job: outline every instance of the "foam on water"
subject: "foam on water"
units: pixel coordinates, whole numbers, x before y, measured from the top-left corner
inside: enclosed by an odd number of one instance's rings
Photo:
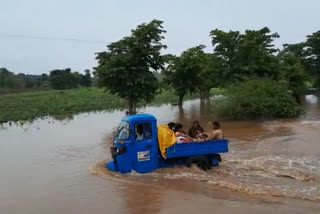
[[[268,155],[270,156],[263,156],[250,159],[230,159],[226,160],[226,168],[230,167],[231,169],[229,173],[235,172],[236,173],[241,173],[245,175],[249,173],[251,175],[255,175],[263,177],[286,177],[294,179],[301,181],[316,181],[320,182],[320,160],[316,158],[306,157],[300,157],[290,158],[283,156]]]
[[[261,195],[302,199],[314,201],[320,201],[320,164],[319,160],[312,159],[305,157],[288,159],[284,156],[272,156],[267,156],[250,159],[227,159],[221,166],[213,168],[207,172],[201,170],[195,166],[189,168],[182,166],[171,168],[160,169],[150,173],[145,174],[141,174],[134,172],[124,175],[108,171],[105,167],[104,161],[93,165],[89,169],[90,173],[100,176],[106,179],[111,179],[123,182],[145,182],[146,177],[152,180],[160,180],[189,179],[201,182],[207,182],[208,184],[230,189],[234,191],[246,193],[252,195]],[[140,181],[138,180],[144,178]]]
[[[183,166],[161,169],[143,175],[134,172],[124,175],[110,172],[106,170],[103,162],[94,165],[89,168],[90,172],[108,179],[116,179],[125,182],[140,182],[143,184],[156,181],[169,182],[173,180],[186,179],[233,190],[251,195],[261,195],[299,199],[320,202],[320,160],[318,139],[319,135],[317,131],[320,127],[320,121],[316,120],[309,121],[303,120],[293,122],[289,121],[275,121],[266,123],[266,129],[269,130],[265,137],[259,137],[249,140],[244,140],[230,139],[230,153],[222,155],[223,163],[218,167],[213,167],[210,171],[205,172],[195,167],[188,168]]]

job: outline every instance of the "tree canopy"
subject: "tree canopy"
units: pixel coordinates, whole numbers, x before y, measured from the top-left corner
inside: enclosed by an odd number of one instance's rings
[[[276,33],[271,33],[270,29],[266,27],[259,30],[247,30],[242,34],[238,31],[232,31],[226,32],[216,29],[210,32],[215,56],[221,61],[223,69],[221,73],[225,83],[230,83],[256,78],[266,78],[279,79],[279,66],[275,54],[278,50],[274,48],[273,41],[280,36]]]
[[[90,70],[85,70],[85,75],[82,74],[76,71],[72,72],[70,68],[66,68],[68,69],[57,69],[50,72],[50,83],[52,88],[58,90],[62,90],[76,88],[80,86],[85,87],[89,87],[92,85],[91,78]]]
[[[171,56],[167,57],[168,61],[167,60],[168,66],[164,73],[165,75],[165,80],[168,84],[175,92],[179,98],[178,104],[181,106],[182,105],[184,96],[188,93],[193,93],[195,92],[200,81],[199,75],[201,70],[201,61],[203,60],[202,51],[203,47],[199,46],[197,47],[188,49],[181,54],[181,56]]]
[[[282,79],[288,85],[288,89],[291,91],[297,102],[300,102],[300,98],[299,96],[305,92],[306,88],[306,82],[309,80],[308,75],[304,66],[300,58],[290,53],[286,53],[288,54],[280,55],[279,58],[281,68],[282,76],[281,80]]]
[[[61,90],[75,88],[77,85],[77,80],[76,76],[71,73],[71,69],[69,68],[65,69],[57,69],[50,72],[50,83],[52,88],[54,89]]]
[[[285,44],[281,54],[287,54],[289,53],[293,55],[299,59],[303,65],[308,74],[312,77],[312,83],[313,81],[315,87],[320,87],[320,31],[318,31],[306,37],[306,41],[295,44]]]
[[[97,53],[98,66],[93,69],[95,69],[95,73],[98,77],[99,85],[108,89],[110,92],[128,100],[129,112],[132,113],[136,111],[136,104],[140,101],[150,101],[155,96],[158,86],[158,81],[153,72],[162,69],[164,64],[163,56],[161,54],[161,50],[167,47],[161,42],[164,38],[163,33],[167,32],[163,28],[162,24],[163,22],[159,20],[153,20],[153,21],[139,25],[136,29],[132,30],[131,35],[126,37],[107,46],[107,51],[103,52]]]
[[[84,87],[90,87],[92,86],[91,73],[89,69],[87,69],[83,72],[85,72],[85,75],[82,75],[80,80],[79,84]]]
[[[15,74],[7,69],[5,68],[0,68],[0,88],[5,89],[23,89],[40,88],[44,88],[47,84],[48,86],[48,75],[44,74],[40,75],[26,74],[23,73]]]
[[[307,36],[307,40],[305,43],[305,49],[306,53],[305,60],[307,61],[307,65],[310,71],[310,74],[314,76],[315,76],[316,80],[315,81],[315,85],[316,87],[320,87],[320,31],[317,31],[311,35]]]
[[[5,68],[0,68],[0,88],[12,88],[16,87],[17,83],[15,75],[7,69]]]
[[[216,57],[212,54],[206,53],[203,50],[206,46],[200,45],[195,47],[190,48],[185,51],[179,56],[171,56],[173,55],[167,57],[168,61],[167,62],[168,65],[164,73],[165,75],[165,82],[167,82],[170,87],[172,87],[175,92],[179,98],[179,105],[182,105],[184,96],[188,93],[194,93],[198,91],[200,92],[201,98],[205,98],[209,96],[209,92],[212,87],[219,85],[218,64]]]

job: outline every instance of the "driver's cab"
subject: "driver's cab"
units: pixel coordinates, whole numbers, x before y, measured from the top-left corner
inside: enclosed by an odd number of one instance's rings
[[[151,171],[157,168],[158,162],[157,128],[157,125],[155,117],[149,114],[138,114],[124,117],[119,125],[113,141],[113,145],[111,150],[113,161],[107,163],[107,167],[112,170],[116,171],[125,172],[129,172],[132,170],[136,171],[140,173],[147,172]]]

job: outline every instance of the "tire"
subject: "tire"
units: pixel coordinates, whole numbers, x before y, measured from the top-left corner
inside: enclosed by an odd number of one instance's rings
[[[215,154],[215,156],[219,163],[222,162],[222,159],[220,154]]]
[[[196,164],[198,168],[199,168],[205,171],[209,170],[211,166],[210,161],[209,163],[209,158],[205,156],[193,156],[189,158],[188,157],[186,164],[187,167],[190,167],[192,164]]]

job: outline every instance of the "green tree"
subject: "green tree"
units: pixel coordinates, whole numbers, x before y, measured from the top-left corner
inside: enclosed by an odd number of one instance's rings
[[[206,53],[203,55],[203,59],[201,62],[201,66],[200,75],[199,73],[200,80],[198,86],[199,91],[200,93],[200,97],[201,99],[205,99],[209,98],[209,93],[211,88],[215,87],[219,87],[223,86],[224,79],[220,78],[222,77],[223,68],[221,64],[221,60],[218,59],[214,54]]]
[[[36,87],[37,82],[38,78],[38,76],[36,75],[27,75],[23,73],[19,73],[17,76],[21,82],[21,88],[32,88]]]
[[[40,82],[39,87],[44,88],[49,88],[50,86],[50,78],[47,74],[43,73],[43,75],[42,73],[39,80]]]
[[[79,72],[76,71],[71,74],[75,77],[74,78],[75,84],[74,82],[76,88],[77,87],[81,84],[81,81],[84,75],[79,73]]]
[[[189,49],[183,52],[180,57],[172,57],[166,72],[166,80],[169,84],[175,91],[179,98],[179,105],[182,105],[183,101],[183,97],[188,93],[193,93],[198,90],[200,93],[200,98],[205,99],[209,97],[209,93],[211,88],[219,85],[220,80],[218,71],[219,65],[217,58],[213,54],[205,53],[203,50],[206,46],[200,45]]]
[[[279,58],[281,67],[281,71],[283,76],[282,78],[287,84],[289,89],[292,93],[298,103],[300,103],[300,95],[304,93],[306,89],[306,83],[308,80],[308,75],[306,71],[305,67],[301,61],[301,58],[298,57],[291,53],[285,53],[287,54],[283,54],[279,55]]]
[[[130,113],[135,113],[137,102],[142,101],[148,102],[155,96],[158,86],[158,79],[154,76],[153,71],[157,71],[163,68],[164,61],[160,50],[167,47],[161,43],[164,38],[162,34],[166,32],[162,27],[163,22],[159,20],[154,20],[150,22],[142,24],[132,31],[131,35],[126,37],[107,46],[107,51],[98,53],[96,58],[98,61],[98,66],[94,68],[95,72],[98,77],[99,85],[108,89],[113,94],[115,94],[127,100]]]
[[[63,70],[57,69],[50,72],[50,84],[53,89],[60,90],[69,89],[77,87],[77,83],[75,77],[75,75],[71,73],[71,69],[69,68]]]
[[[305,43],[306,59],[308,68],[311,75],[314,76],[315,80],[315,85],[316,87],[320,87],[320,31],[318,31],[310,35],[307,36],[307,40]]]
[[[320,87],[320,31],[316,32],[311,35],[308,35],[306,41],[300,43],[294,44],[286,44],[285,43],[284,48],[281,52],[281,55],[289,53],[299,58],[302,63],[310,76],[312,77],[314,84],[315,87]]]
[[[182,52],[181,56],[171,56],[173,55],[167,57],[167,63],[168,65],[164,73],[165,75],[165,80],[170,87],[174,90],[178,97],[178,105],[181,106],[183,105],[183,100],[185,95],[189,93],[193,93],[200,89],[202,93],[206,88],[200,88],[202,74],[204,78],[205,73],[204,68],[207,61],[207,57],[203,50],[204,46],[200,45],[200,46],[195,47],[185,50],[187,51]]]
[[[275,54],[279,49],[275,49],[273,43],[274,39],[280,36],[276,33],[271,33],[270,29],[266,27],[259,30],[247,30],[242,34],[237,31],[233,31],[225,32],[217,29],[210,32],[215,55],[221,62],[224,69],[221,74],[226,84],[242,81],[249,79],[262,78],[267,78],[278,79],[280,76],[279,65]]]
[[[92,83],[90,70],[88,69],[87,69],[83,72],[85,72],[85,75],[82,75],[80,82],[80,85],[84,87],[91,87]]]
[[[9,88],[10,82],[11,82],[13,77],[13,73],[8,70],[5,68],[0,68],[0,88]]]
[[[11,88],[9,89],[22,88],[23,86],[23,84],[20,78],[16,75],[8,70],[9,69],[4,68],[0,68],[0,88]]]
[[[227,32],[217,29],[210,31],[210,34],[214,51],[215,56],[219,59],[224,69],[223,72],[221,70],[221,74],[223,78],[225,83],[230,82],[232,82],[236,74],[234,73],[237,68],[236,65],[237,54],[239,47],[240,40],[241,35],[239,31],[231,31]]]
[[[301,59],[305,59],[306,55],[306,53],[305,46],[306,46],[305,42],[300,42],[302,43],[290,44],[284,44],[283,47],[284,47],[282,51],[279,54],[280,56],[288,53],[300,58]]]

